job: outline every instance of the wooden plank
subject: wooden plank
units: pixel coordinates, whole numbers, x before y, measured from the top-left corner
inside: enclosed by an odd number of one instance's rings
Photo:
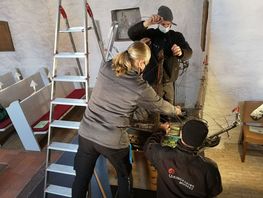
[[[0,51],[15,51],[12,39],[11,34],[8,23],[7,21],[0,21],[0,36],[1,34],[0,39]]]

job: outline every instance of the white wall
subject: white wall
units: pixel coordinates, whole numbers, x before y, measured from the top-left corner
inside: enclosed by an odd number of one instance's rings
[[[25,0],[21,1],[17,0],[2,0],[0,3],[0,20],[8,20],[16,52],[0,52],[0,65],[1,69],[0,74],[9,71],[15,67],[19,67],[25,78],[33,73],[41,67],[45,66],[51,69],[52,63],[54,36],[55,21],[57,5],[57,0]],[[98,0],[90,0],[89,3],[93,11],[95,19],[98,20],[104,43],[108,42],[108,38],[111,22],[111,10],[136,7],[140,7],[141,16],[150,16],[156,13],[159,5],[166,5],[172,9],[174,16],[174,20],[177,24],[176,30],[182,32],[194,51],[187,74],[180,80],[177,98],[178,102],[186,102],[186,105],[193,106],[195,103],[201,76],[203,55],[200,47],[202,12],[203,0],[166,0],[162,1],[154,0],[150,2],[147,0]],[[90,85],[94,86],[101,61],[100,52],[95,37],[94,31],[92,29],[89,33],[90,77]],[[82,24],[83,14],[81,10],[81,1],[71,0],[63,1],[63,6],[67,12],[69,20],[71,26],[79,26]],[[59,50],[64,51],[72,50],[68,35],[66,34],[60,37],[60,45]],[[74,34],[76,45],[79,51],[83,51],[83,40],[80,34]],[[68,70],[68,66],[77,65],[74,60],[67,60],[61,67],[64,72]],[[130,42],[119,42],[115,45],[121,50],[125,49]],[[63,19],[60,26],[65,27]],[[88,24],[92,25],[90,19]]]
[[[48,10],[46,5],[45,0],[27,0],[23,1],[15,0],[0,0],[0,20],[4,21],[8,21],[10,30],[12,37],[14,45],[15,51],[11,52],[0,52],[0,75],[10,71],[14,72],[16,70],[13,68],[19,68],[24,77],[29,76],[37,71],[42,67],[47,67],[51,65],[52,61],[52,57],[53,51],[52,52],[53,42],[53,29],[51,29]]]
[[[208,86],[205,104],[205,119],[210,120],[211,124],[215,122],[211,118],[217,119],[218,123],[227,123],[223,120],[225,115],[229,115],[232,108],[237,105],[239,101],[250,100],[263,100],[263,64],[262,66],[263,58],[262,54],[263,50],[263,29],[262,25],[263,13],[263,0],[253,0],[249,1],[243,0],[210,0],[211,9],[210,40],[209,45]],[[238,141],[239,131],[238,129],[232,132],[234,142]]]
[[[157,9],[162,5],[166,5],[172,9],[174,16],[174,20],[177,24],[176,31],[182,32],[194,51],[188,71],[180,81],[181,82],[177,91],[178,92],[177,101],[186,103],[186,106],[194,106],[196,99],[202,71],[202,64],[203,56],[200,45],[201,32],[202,14],[203,0],[187,0],[189,1],[181,0],[168,0],[162,1],[154,0],[150,2],[151,6],[149,6],[149,1],[145,0],[135,0],[131,1],[127,0],[102,0],[98,1],[94,0],[90,0],[89,3],[93,11],[95,19],[98,20],[102,36],[105,46],[106,46],[111,23],[111,10],[138,7],[140,8],[141,16],[145,18],[157,13]],[[89,33],[90,71],[91,81],[91,86],[94,86],[101,61],[100,51],[92,30]],[[71,24],[74,25],[80,23],[82,18],[82,13],[78,11],[81,9],[77,4],[70,1],[65,1],[64,8],[69,12],[68,16],[75,16],[69,19]],[[115,45],[121,51],[127,48],[130,42],[125,42],[116,42]],[[76,36],[75,39],[79,50],[82,50],[82,38]],[[51,11],[56,7],[54,1],[49,1]],[[69,40],[65,37],[62,39],[64,43]],[[91,24],[90,20],[88,24]]]

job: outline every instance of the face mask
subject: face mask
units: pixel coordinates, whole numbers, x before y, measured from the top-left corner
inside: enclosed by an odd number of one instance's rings
[[[146,66],[145,63],[141,63],[145,65],[138,67],[138,74],[141,75],[145,69]]]
[[[160,27],[158,27],[161,32],[166,33],[170,30],[170,27],[165,28],[164,26],[160,25],[158,26]]]
[[[139,76],[142,75],[143,71],[141,68],[138,68],[138,74]]]

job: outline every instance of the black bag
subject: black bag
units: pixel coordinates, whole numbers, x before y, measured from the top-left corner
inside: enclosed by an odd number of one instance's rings
[[[0,104],[0,122],[8,118],[9,117],[7,112],[5,108]]]

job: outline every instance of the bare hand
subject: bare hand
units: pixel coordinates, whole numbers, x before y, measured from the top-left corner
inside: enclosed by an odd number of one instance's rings
[[[160,126],[160,128],[163,132],[164,130],[166,134],[170,132],[170,124],[168,122],[164,122],[166,123],[162,123]]]
[[[181,107],[179,106],[175,106],[175,111],[176,115],[182,115]]]
[[[145,27],[149,27],[151,25],[158,24],[162,22],[163,20],[163,18],[161,16],[157,15],[152,15],[149,19],[145,20],[143,24]]]
[[[171,49],[172,52],[174,56],[181,56],[182,55],[182,51],[180,47],[178,45],[174,44]]]

